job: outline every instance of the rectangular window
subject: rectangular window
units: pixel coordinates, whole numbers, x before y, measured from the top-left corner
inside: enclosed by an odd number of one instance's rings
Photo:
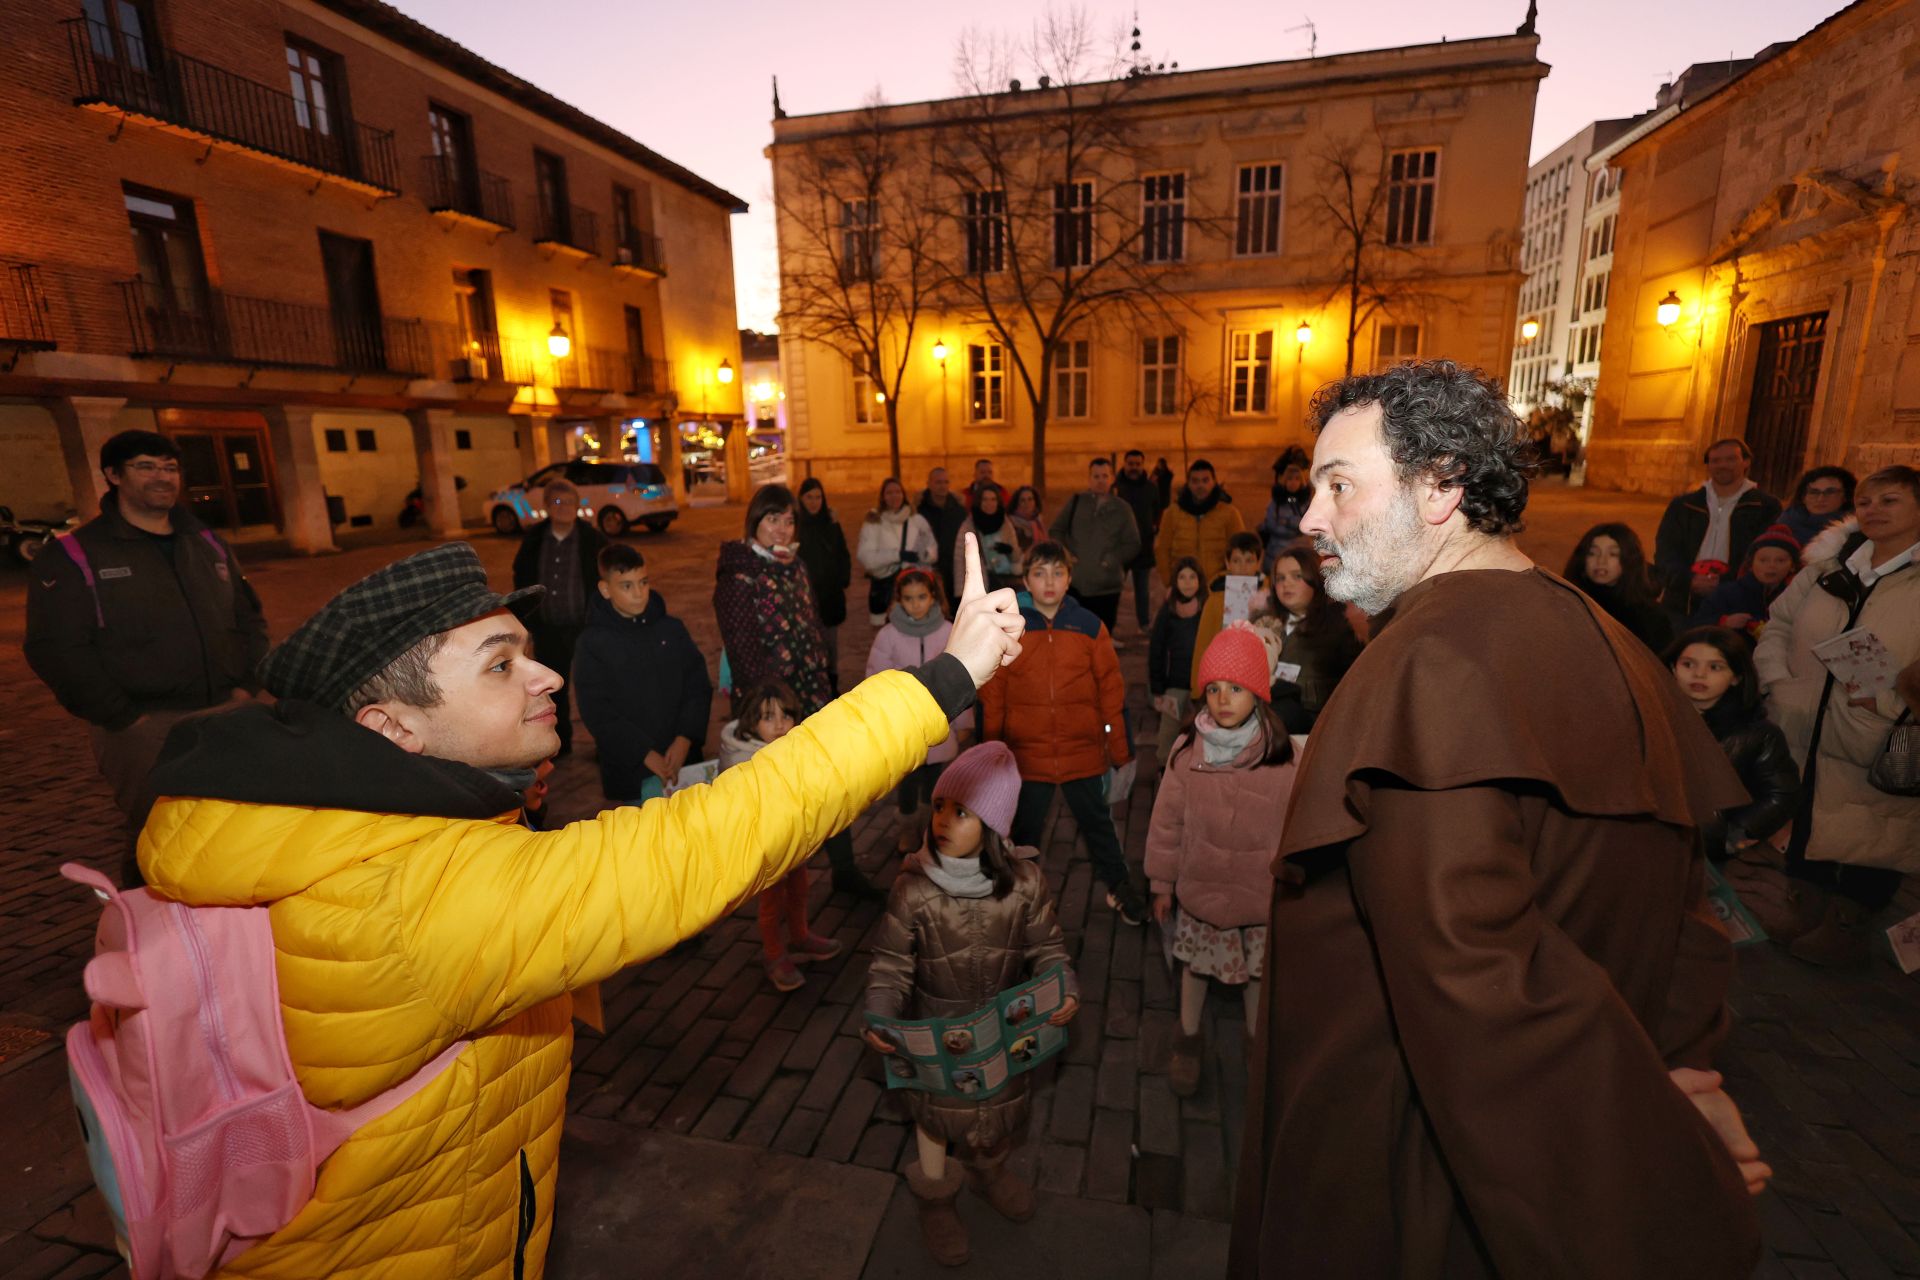
[[[1432,243],[1436,196],[1439,152],[1436,148],[1392,152],[1388,159],[1388,188],[1385,242],[1391,245],[1423,245]]]
[[[971,274],[984,274],[1005,270],[1006,234],[1006,196],[1004,190],[986,190],[966,193],[964,199],[966,242],[966,269]]]
[[[467,429],[456,429],[454,433],[455,437],[455,446],[457,450],[472,450],[472,440],[471,431]]]
[[[842,253],[842,280],[855,281],[873,279],[876,271],[878,244],[877,211],[875,202],[869,199],[842,200],[841,223]]]
[[[1090,342],[1086,339],[1070,339],[1055,343],[1053,367],[1054,380],[1053,415],[1061,419],[1083,419],[1090,416]]]
[[[1266,414],[1269,410],[1273,357],[1273,332],[1269,330],[1248,331],[1238,330],[1230,333],[1230,413],[1237,415]]]
[[[627,249],[630,254],[637,245],[637,229],[634,218],[633,192],[630,188],[615,183],[612,188],[612,203],[614,242],[616,250]]]
[[[1383,323],[1378,326],[1377,351],[1377,364],[1383,366],[1397,362],[1413,360],[1419,358],[1420,326],[1416,324],[1389,324]]]
[[[663,379],[657,376],[647,352],[644,317],[640,308],[625,304],[623,311],[629,373],[627,389],[634,392],[664,392]]]
[[[1589,235],[1588,259],[1591,260],[1612,253],[1616,215],[1608,214],[1593,228]]]
[[[1178,262],[1184,260],[1184,241],[1186,197],[1184,172],[1147,175],[1143,181],[1141,258],[1147,262]]]
[[[969,393],[968,421],[978,424],[999,423],[1005,421],[1005,351],[999,343],[971,344],[968,349]]]
[[[483,269],[467,269],[455,268],[452,273],[457,317],[468,378],[501,377],[499,341],[490,272]]]
[[[386,369],[384,325],[377,287],[373,244],[368,240],[320,231],[319,239],[336,349],[337,367],[360,370]]]
[[[853,420],[858,425],[874,425],[885,421],[883,392],[879,380],[875,377],[868,357],[864,352],[849,358],[852,386]]]
[[[1281,163],[1240,166],[1237,173],[1235,256],[1258,256],[1275,254],[1280,251],[1284,169]]]
[[[377,435],[374,429],[360,428],[355,431],[356,446],[359,451],[366,452],[377,452]]]
[[[431,206],[437,208],[454,208],[471,213],[479,212],[479,190],[470,119],[465,114],[435,103],[429,103],[429,122],[433,161],[431,181],[434,189],[428,193]]]
[[[536,148],[534,152],[535,181],[539,219],[535,240],[572,244],[571,209],[566,164],[562,157]]]
[[[343,453],[348,452],[348,444],[345,429],[324,429],[324,437],[326,450],[331,453]]]
[[[1176,335],[1143,337],[1141,341],[1140,413],[1144,416],[1170,416],[1178,412],[1180,359],[1182,339]]]
[[[285,52],[296,121],[299,127],[328,138],[335,135],[338,116],[343,106],[337,55],[294,37],[287,37]]]
[[[1094,185],[1092,181],[1074,181],[1055,184],[1053,201],[1054,217],[1053,266],[1059,269],[1091,266],[1093,259],[1093,209]]]

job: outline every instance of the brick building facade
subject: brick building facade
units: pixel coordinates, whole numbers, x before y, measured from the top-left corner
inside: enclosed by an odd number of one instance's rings
[[[10,160],[0,214],[0,499],[22,513],[91,512],[103,485],[93,462],[106,436],[132,426],[163,430],[183,447],[189,501],[212,523],[245,536],[280,536],[300,551],[330,550],[336,529],[392,527],[408,491],[420,484],[437,535],[486,518],[485,495],[592,437],[606,445],[638,427],[641,452],[670,463],[684,418],[737,422],[741,388],[715,377],[722,362],[739,365],[729,217],[745,208],[738,198],[375,0],[72,0],[71,6],[0,0],[0,27],[9,32],[0,82],[0,139]]]
[[[1920,456],[1920,229],[1911,162],[1920,148],[1920,0],[1857,0],[1790,45],[1774,47],[1725,87],[1668,112],[1611,158],[1623,179],[1588,471],[1591,484],[1638,491],[1676,492],[1700,482],[1702,450],[1718,437],[1743,437],[1755,452],[1754,479],[1776,493],[1790,490],[1802,469],[1827,462],[1861,473]]]

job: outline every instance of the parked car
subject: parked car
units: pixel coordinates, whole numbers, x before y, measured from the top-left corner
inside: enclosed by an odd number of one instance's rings
[[[76,515],[59,521],[36,518],[16,518],[10,507],[0,506],[0,547],[9,552],[16,561],[22,564],[30,564],[47,546],[54,537],[78,528],[81,522]]]
[[[490,520],[496,531],[504,535],[520,533],[546,518],[542,489],[553,480],[566,479],[580,492],[582,518],[591,520],[607,537],[620,537],[632,524],[642,524],[651,531],[664,532],[680,512],[662,469],[652,464],[616,459],[583,458],[544,467],[523,481],[489,496]]]

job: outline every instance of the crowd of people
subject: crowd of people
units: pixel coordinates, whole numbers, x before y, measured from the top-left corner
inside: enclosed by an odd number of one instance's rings
[[[349,1141],[319,1171],[313,1209],[245,1244],[261,1275],[373,1274],[403,1249],[432,1275],[537,1272],[547,1242],[573,1017],[596,981],[683,943],[754,897],[767,982],[787,994],[843,944],[811,930],[806,861],[824,849],[837,893],[885,904],[868,974],[867,1011],[884,1019],[964,1016],[1016,982],[1059,968],[1064,1027],[1079,1008],[1072,962],[1037,855],[1058,792],[1116,923],[1164,930],[1178,975],[1179,1022],[1168,1082],[1183,1097],[1199,1085],[1209,986],[1239,990],[1253,1072],[1234,1244],[1234,1274],[1741,1274],[1758,1245],[1747,1197],[1768,1175],[1711,1069],[1731,961],[1703,899],[1705,856],[1796,958],[1831,966],[1865,960],[1874,920],[1920,863],[1920,798],[1890,745],[1920,704],[1920,472],[1815,467],[1785,506],[1753,485],[1743,441],[1708,448],[1706,482],[1668,505],[1649,557],[1629,524],[1589,529],[1559,577],[1537,571],[1513,544],[1527,500],[1528,437],[1491,383],[1443,361],[1333,383],[1314,399],[1315,451],[1289,445],[1275,461],[1265,515],[1251,528],[1210,463],[1099,456],[1050,516],[1035,485],[1006,488],[982,458],[963,489],[935,467],[918,496],[889,476],[858,523],[841,519],[820,479],[759,488],[716,560],[711,604],[723,650],[706,654],[653,586],[644,554],[577,519],[575,491],[556,481],[499,595],[470,547],[452,543],[400,560],[348,589],[270,652],[260,606],[230,546],[180,507],[178,451],[164,436],[129,431],[106,442],[103,514],[65,541],[30,594],[27,658],[65,706],[84,721],[138,846],[122,871],[186,905],[272,905],[294,1071],[313,1104],[349,1108],[437,1076],[394,1110],[399,1146]],[[965,1186],[1014,1222],[1033,1216],[1034,1192],[1008,1162],[1027,1125],[1029,1075],[984,1098],[908,1094],[918,1147],[907,1175],[931,1258],[955,1266],[970,1255],[956,1200]],[[539,831],[541,771],[571,749],[573,710],[591,734],[607,811],[561,830]],[[855,860],[849,823],[890,795],[898,870],[884,891]],[[1116,629],[1130,587],[1156,726],[1134,724]],[[1143,770],[1156,776],[1141,875],[1128,865],[1112,814]],[[867,590],[866,680],[842,691],[843,631],[859,578]],[[486,1119],[454,1136],[425,1121],[463,1107]],[[1527,1136],[1551,1128],[1582,1152],[1571,1162]],[[705,741],[716,688],[729,699],[718,742]]]

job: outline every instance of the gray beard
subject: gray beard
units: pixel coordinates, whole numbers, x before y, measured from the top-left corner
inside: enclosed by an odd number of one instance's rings
[[[1330,598],[1355,605],[1368,615],[1381,614],[1418,579],[1417,561],[1423,529],[1413,502],[1404,493],[1396,495],[1387,514],[1361,527],[1342,544],[1325,537],[1315,538],[1315,545],[1322,555],[1337,556],[1337,562],[1323,569],[1325,588]]]

